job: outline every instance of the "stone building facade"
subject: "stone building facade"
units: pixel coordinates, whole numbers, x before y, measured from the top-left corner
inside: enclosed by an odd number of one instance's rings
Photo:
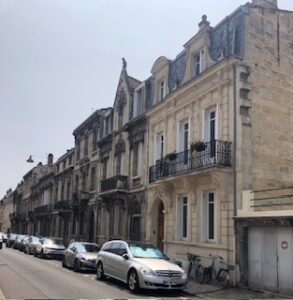
[[[128,75],[126,63],[124,59],[113,107],[97,110],[74,130],[75,147],[59,159],[45,174],[42,170],[45,166],[38,166],[29,172],[13,193],[13,212],[10,217],[13,231],[62,237],[67,242],[71,239],[95,241],[101,244],[110,239],[117,238],[149,242],[164,250],[170,257],[181,260],[186,267],[188,251],[202,256],[204,265],[210,263],[210,255],[221,255],[228,264],[233,265],[233,280],[258,288],[293,294],[293,255],[293,193],[292,189],[293,169],[292,145],[293,85],[292,75],[293,53],[293,12],[279,10],[277,0],[253,0],[241,6],[214,27],[210,26],[207,17],[203,16],[196,34],[184,44],[184,50],[172,60],[160,56],[153,64],[150,77],[142,82]],[[48,212],[43,209],[47,202],[50,208]]]
[[[7,233],[11,232],[11,228],[10,215],[13,214],[13,193],[12,189],[9,189],[6,193],[6,194],[0,201],[0,232]]]

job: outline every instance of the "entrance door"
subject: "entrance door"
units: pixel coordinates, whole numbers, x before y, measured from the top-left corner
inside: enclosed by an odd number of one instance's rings
[[[157,231],[157,247],[163,251],[164,249],[164,245],[163,241],[164,237],[164,206],[162,201],[161,201],[158,207],[158,223],[157,221],[158,226]]]
[[[254,288],[268,290],[274,292],[278,292],[290,295],[293,295],[293,260],[292,256],[293,246],[293,228],[250,228],[248,236],[248,267],[249,285]]]
[[[94,214],[92,211],[90,215],[89,228],[89,236],[88,238],[89,242],[94,242]]]

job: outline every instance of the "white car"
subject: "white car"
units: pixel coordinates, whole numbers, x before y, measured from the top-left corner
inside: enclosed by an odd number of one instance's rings
[[[0,233],[0,249],[2,249],[3,245],[3,236],[1,232]]]
[[[42,238],[38,241],[40,242],[36,244],[36,250],[34,254],[36,256],[41,256],[39,257],[44,258],[55,257],[62,258],[65,250],[65,247],[59,239],[47,238]]]
[[[149,289],[167,289],[180,290],[184,289],[188,279],[184,270],[177,265],[169,261],[168,257],[157,248],[151,245],[135,243],[127,243],[124,241],[118,240],[114,240],[104,244],[99,253],[96,266],[97,279],[101,280],[106,276],[114,278],[126,283],[131,291],[134,292],[140,288]]]

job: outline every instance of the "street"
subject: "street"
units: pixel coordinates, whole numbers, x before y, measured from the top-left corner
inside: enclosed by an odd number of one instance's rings
[[[98,282],[93,273],[75,273],[71,270],[62,268],[61,261],[49,259],[42,259],[27,255],[17,250],[4,247],[0,252],[0,287],[6,299],[85,299],[110,298],[114,299],[153,298],[184,298],[183,294],[173,293],[169,291],[143,291],[135,295],[130,293],[125,285],[119,282],[109,279],[103,282]]]

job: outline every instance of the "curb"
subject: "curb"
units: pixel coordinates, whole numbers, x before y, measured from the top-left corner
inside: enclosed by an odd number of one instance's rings
[[[0,299],[6,299],[1,289],[0,287]]]

